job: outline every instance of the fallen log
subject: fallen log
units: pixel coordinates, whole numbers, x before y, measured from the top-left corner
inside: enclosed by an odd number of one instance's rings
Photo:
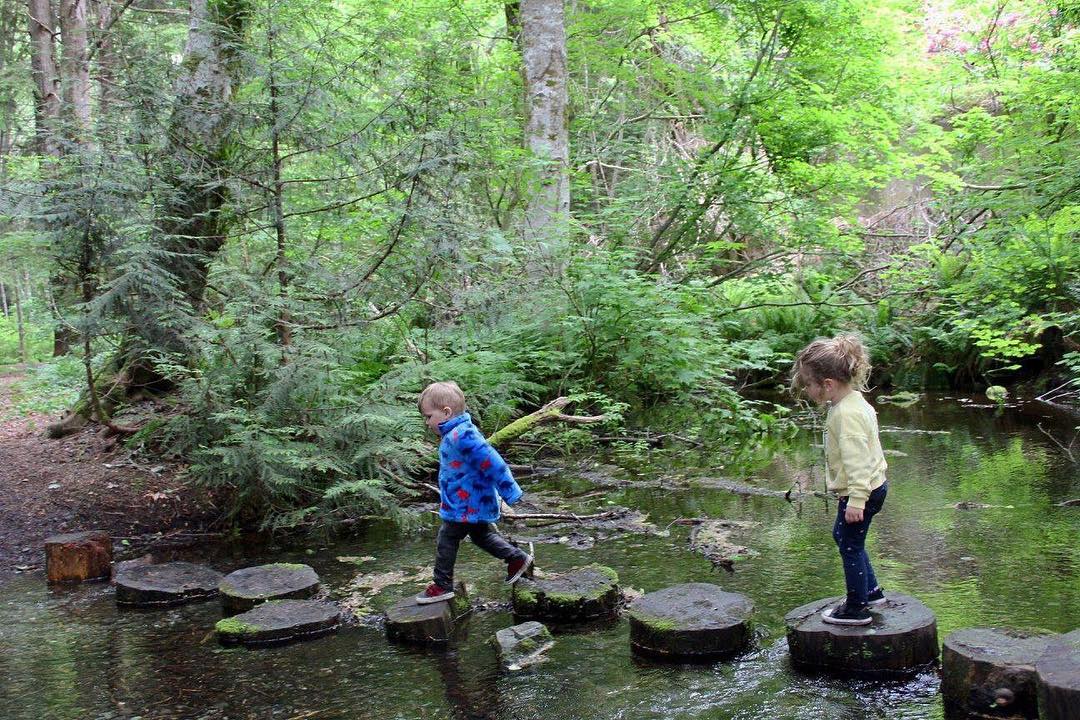
[[[488,438],[488,442],[494,447],[498,448],[506,445],[535,427],[543,423],[556,421],[582,425],[598,423],[608,419],[608,415],[590,416],[579,416],[563,414],[562,410],[570,403],[570,398],[563,396],[551,401],[535,412],[524,416],[510,423],[494,433]]]

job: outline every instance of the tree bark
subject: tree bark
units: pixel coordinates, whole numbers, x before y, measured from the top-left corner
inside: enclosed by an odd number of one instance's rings
[[[59,155],[59,148],[54,135],[60,114],[60,79],[56,59],[54,20],[49,0],[27,0],[28,14],[28,28],[30,39],[31,72],[34,83],[35,105],[35,127],[38,153],[55,157]]]
[[[267,40],[271,133],[272,165],[272,199],[271,206],[276,238],[275,266],[277,271],[279,299],[281,306],[276,324],[276,330],[280,346],[285,348],[291,345],[292,334],[291,319],[286,305],[287,303],[289,279],[286,254],[287,242],[283,206],[284,185],[282,177],[282,161],[280,149],[280,133],[281,123],[279,101],[279,92],[275,64],[274,46],[276,35],[271,16],[269,23]],[[282,362],[287,360],[283,349]]]
[[[520,0],[521,39],[526,99],[526,121],[525,146],[542,165],[530,193],[524,221],[524,239],[539,245],[541,262],[558,254],[553,251],[562,244],[569,230],[569,214],[568,123],[567,62],[564,0]]]
[[[21,293],[17,281],[14,286],[15,292],[15,302],[18,337],[19,356],[22,363],[26,364],[28,359],[25,336],[24,316],[22,309]]]
[[[69,120],[67,131],[75,144],[83,145],[89,142],[90,117],[90,92],[87,35],[87,0],[60,0],[60,19],[62,43],[61,63],[62,67],[62,110]]]
[[[6,283],[0,280],[0,306],[2,306],[3,315],[6,317],[10,316],[7,294]]]
[[[112,38],[112,26],[115,21],[112,0],[99,0],[95,3],[96,13],[96,25],[99,38],[95,44],[98,85],[98,121],[99,127],[105,120],[109,109],[114,100],[114,71],[116,60]]]

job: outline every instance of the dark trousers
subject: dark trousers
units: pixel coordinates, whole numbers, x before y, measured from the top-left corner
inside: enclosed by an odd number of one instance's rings
[[[857,523],[847,523],[844,516],[848,499],[844,497],[840,499],[837,516],[833,530],[833,537],[837,544],[843,565],[848,603],[852,605],[866,605],[869,591],[879,585],[865,548],[865,540],[873,517],[881,510],[887,494],[888,482],[870,493],[864,509],[863,520]]]
[[[494,525],[490,523],[466,523],[443,520],[438,535],[434,579],[436,584],[447,590],[453,590],[453,572],[459,545],[466,536],[470,537],[474,545],[497,558],[508,562],[515,559],[524,559],[527,554],[511,544],[498,533]]]

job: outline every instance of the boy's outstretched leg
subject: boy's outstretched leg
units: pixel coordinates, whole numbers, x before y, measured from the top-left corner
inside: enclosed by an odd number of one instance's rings
[[[515,582],[528,571],[532,564],[533,557],[513,545],[499,534],[492,523],[479,523],[471,525],[469,535],[475,545],[483,550],[507,563],[507,571],[506,582],[511,583]]]

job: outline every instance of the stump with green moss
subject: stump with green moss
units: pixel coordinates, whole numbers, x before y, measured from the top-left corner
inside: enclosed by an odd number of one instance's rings
[[[207,567],[185,562],[172,562],[160,564],[144,564],[122,563],[115,574],[117,605],[140,607],[174,605],[209,599],[217,596],[223,577],[221,573]]]
[[[560,574],[536,579],[522,578],[513,587],[513,609],[515,616],[530,619],[545,619],[557,623],[572,623],[614,617],[621,599],[618,574],[612,569],[601,565],[593,564]]]
[[[941,690],[947,718],[1038,718],[1035,661],[1045,653],[1052,636],[998,628],[968,628],[951,633],[943,643]]]
[[[792,663],[799,669],[836,672],[874,677],[906,677],[935,662],[939,653],[935,615],[914,597],[890,593],[886,604],[870,607],[873,623],[863,626],[829,625],[822,620],[822,611],[843,601],[840,597],[818,600],[795,609],[785,615],[786,633]]]
[[[221,593],[223,610],[227,615],[245,612],[262,603],[271,600],[294,599],[308,599],[318,592],[320,585],[319,577],[311,567],[305,564],[276,563],[247,568],[232,572],[223,579],[219,587]]]
[[[716,585],[701,583],[688,583],[667,588],[643,595],[632,602],[626,612],[630,622],[631,647],[634,651],[654,657],[679,660],[714,660],[732,656],[745,650],[751,642],[750,616],[753,610],[753,602],[743,594],[726,592]]]
[[[1047,651],[1036,661],[1037,687],[1039,717],[1043,720],[1074,720],[1080,716],[1080,630],[1075,630],[1066,634],[1054,637],[1048,644]]]
[[[277,600],[263,603],[245,613],[220,620],[214,628],[222,645],[263,646],[319,637],[336,631],[340,625],[341,614],[338,608],[330,604],[307,600]]]
[[[549,630],[542,624],[536,621],[530,621],[497,631],[494,639],[502,670],[512,672],[543,661],[545,652],[554,645],[554,640]]]
[[[465,584],[458,581],[455,585],[453,599],[427,604],[418,604],[413,596],[405,597],[386,610],[386,632],[390,640],[413,644],[425,644],[446,642],[452,637],[457,623],[471,610]]]

